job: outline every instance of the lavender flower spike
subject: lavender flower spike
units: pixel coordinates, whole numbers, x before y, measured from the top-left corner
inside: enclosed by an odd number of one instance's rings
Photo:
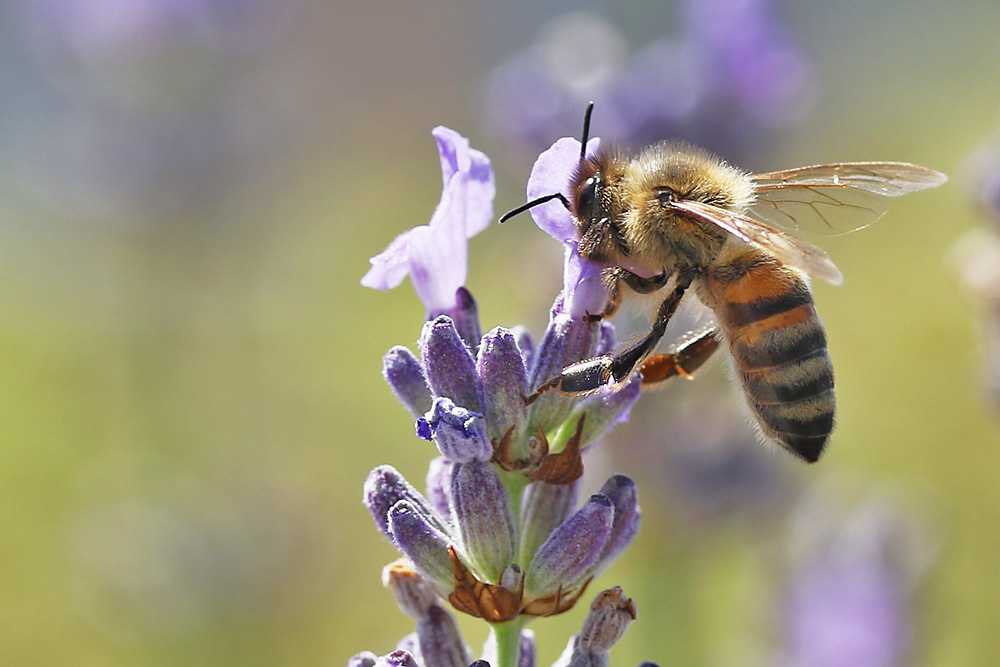
[[[444,185],[441,199],[428,225],[418,226],[398,236],[385,251],[371,259],[372,267],[362,280],[362,285],[383,291],[398,286],[408,274],[415,290],[430,314],[439,314],[457,306],[457,290],[464,285],[467,274],[467,239],[486,228],[493,216],[494,178],[489,159],[482,152],[471,149],[466,138],[445,127],[436,127],[433,132],[438,144]]]

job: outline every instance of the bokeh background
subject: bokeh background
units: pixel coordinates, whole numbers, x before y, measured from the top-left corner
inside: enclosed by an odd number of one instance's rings
[[[646,519],[638,541],[591,589],[620,584],[636,599],[640,617],[613,654],[615,664],[991,665],[1000,663],[1000,484],[1000,415],[983,388],[986,365],[982,303],[963,294],[953,244],[988,219],[976,206],[968,155],[1000,129],[1000,8],[995,1],[790,2],[634,3],[347,2],[243,0],[38,0],[0,4],[0,643],[2,664],[201,665],[341,664],[363,649],[386,654],[412,626],[378,582],[382,566],[396,555],[359,502],[367,470],[386,462],[419,481],[432,454],[380,377],[380,357],[392,344],[414,344],[424,313],[408,285],[380,294],[359,286],[369,262],[396,234],[428,220],[441,190],[431,127],[442,123],[463,133],[495,162],[498,211],[519,204],[534,155],[557,137],[578,134],[583,99],[630,72],[621,108],[669,108],[666,124],[627,125],[611,100],[598,107],[594,131],[608,139],[637,143],[673,125],[749,169],[762,171],[827,161],[897,159],[925,164],[953,175],[947,187],[896,201],[887,217],[868,230],[820,241],[848,277],[844,287],[815,286],[838,373],[839,425],[824,461],[809,468],[754,443],[719,362],[699,379],[649,394],[587,463],[595,480],[614,469],[636,478]],[[539,334],[559,283],[561,249],[525,218],[472,239],[469,287],[478,299],[484,326],[524,324]],[[583,617],[584,608],[534,623],[543,664],[551,664]],[[761,59],[704,60],[748,32],[781,48]],[[542,53],[556,53],[553,80],[521,74]],[[707,108],[696,102],[720,67],[732,67]],[[470,645],[481,645],[486,629],[463,620]]]

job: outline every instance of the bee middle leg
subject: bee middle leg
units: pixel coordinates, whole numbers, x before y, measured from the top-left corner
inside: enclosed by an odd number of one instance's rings
[[[654,350],[664,335],[667,325],[677,309],[685,292],[693,280],[693,276],[688,274],[679,274],[675,285],[669,294],[660,305],[653,327],[649,334],[619,351],[580,361],[564,368],[558,375],[537,388],[533,394],[526,399],[527,404],[533,403],[539,396],[547,391],[554,389],[567,393],[584,393],[598,389],[607,384],[621,382],[631,375]]]

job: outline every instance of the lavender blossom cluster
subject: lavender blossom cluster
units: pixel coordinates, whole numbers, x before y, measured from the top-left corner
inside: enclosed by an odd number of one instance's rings
[[[558,614],[575,606],[590,582],[622,553],[638,532],[640,517],[636,485],[625,475],[614,475],[580,504],[583,456],[614,424],[625,419],[639,392],[639,378],[580,397],[549,392],[530,402],[525,398],[566,365],[608,351],[615,341],[612,325],[581,316],[602,308],[606,293],[595,268],[576,254],[572,222],[564,207],[533,210],[537,224],[563,242],[567,252],[564,286],[551,309],[548,327],[537,344],[525,329],[496,327],[482,336],[475,299],[464,285],[467,272],[467,239],[487,226],[493,216],[494,179],[488,158],[454,131],[435,128],[444,183],[441,201],[428,224],[403,233],[375,258],[362,284],[379,289],[395,287],[408,275],[428,314],[417,345],[419,356],[404,346],[393,347],[383,358],[383,375],[399,400],[414,417],[417,437],[433,442],[439,454],[430,464],[426,493],[421,493],[391,466],[383,464],[371,472],[364,486],[364,500],[377,526],[405,557],[385,569],[384,580],[418,628],[389,655],[358,654],[350,665],[422,665],[466,667],[472,660],[447,607],[486,620],[494,631],[481,659],[498,667],[534,665],[534,639],[523,627],[528,618]],[[556,665],[607,665],[607,652],[635,616],[635,605],[617,588],[599,593],[583,627]],[[551,191],[564,190],[579,158],[580,143],[564,138],[540,157],[527,189]]]

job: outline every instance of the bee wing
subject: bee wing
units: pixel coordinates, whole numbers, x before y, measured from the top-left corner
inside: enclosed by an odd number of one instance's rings
[[[843,275],[824,251],[811,244],[744,215],[703,202],[688,200],[673,201],[673,207],[703,221],[713,224],[737,238],[759,248],[779,261],[837,286],[843,282]]]
[[[826,235],[849,232],[865,227],[879,218],[889,207],[888,197],[895,197],[935,187],[948,180],[942,173],[913,164],[897,162],[858,162],[817,165],[753,176],[756,200],[747,213],[752,217],[788,229],[802,229]]]

